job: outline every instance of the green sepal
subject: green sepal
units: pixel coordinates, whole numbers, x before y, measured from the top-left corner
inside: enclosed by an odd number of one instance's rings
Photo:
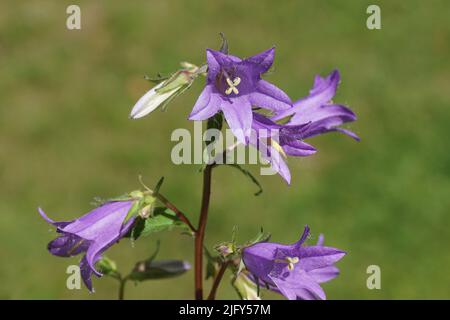
[[[244,247],[250,246],[254,244],[262,242],[266,242],[270,240],[271,234],[264,231],[262,227],[256,237],[244,244]]]

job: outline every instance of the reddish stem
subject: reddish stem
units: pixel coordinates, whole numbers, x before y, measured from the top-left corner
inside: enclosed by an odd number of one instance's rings
[[[211,189],[211,174],[213,165],[207,165],[203,172],[203,187],[201,208],[199,222],[198,226],[195,233],[195,255],[194,259],[195,277],[195,297],[198,301],[203,299],[203,246],[206,226],[207,222],[207,218],[209,206]]]

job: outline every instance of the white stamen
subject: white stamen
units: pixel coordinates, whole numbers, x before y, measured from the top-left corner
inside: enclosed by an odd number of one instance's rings
[[[226,81],[229,86],[230,87],[226,89],[225,93],[226,95],[230,95],[232,92],[237,95],[239,92],[237,88],[238,85],[240,84],[241,80],[239,77],[236,77],[232,82],[227,76]]]

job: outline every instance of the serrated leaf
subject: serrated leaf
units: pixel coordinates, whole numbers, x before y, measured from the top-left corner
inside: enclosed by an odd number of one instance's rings
[[[253,195],[258,196],[263,192],[263,189],[261,185],[257,179],[247,170],[238,164],[227,164],[227,165],[237,169],[252,181],[259,189],[259,190]]]

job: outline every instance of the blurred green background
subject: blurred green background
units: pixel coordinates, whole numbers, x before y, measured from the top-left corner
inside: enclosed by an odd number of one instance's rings
[[[349,252],[339,264],[341,276],[324,286],[329,299],[363,299],[450,298],[450,232],[450,155],[448,141],[450,134],[450,30],[448,1],[186,1],[55,1],[1,1],[0,11],[0,298],[12,299],[116,299],[117,284],[110,278],[95,279],[96,294],[66,288],[66,266],[79,262],[77,257],[66,259],[51,256],[45,249],[54,234],[36,211],[40,205],[56,220],[68,220],[89,211],[94,196],[110,197],[139,188],[137,177],[141,173],[149,184],[154,184],[163,174],[166,178],[162,192],[196,221],[200,201],[201,179],[197,166],[174,166],[170,160],[170,135],[175,128],[194,128],[186,118],[203,86],[200,80],[186,94],[174,101],[165,113],[158,112],[138,121],[129,120],[128,115],[135,102],[151,85],[142,78],[144,74],[166,73],[177,69],[179,61],[204,62],[206,47],[219,48],[219,31],[226,33],[233,55],[248,56],[272,46],[277,45],[275,69],[269,80],[282,88],[294,99],[306,95],[316,74],[326,74],[336,67],[341,71],[342,82],[335,101],[348,104],[358,114],[358,121],[348,126],[362,137],[360,144],[340,134],[330,134],[309,140],[320,150],[316,155],[303,159],[291,158],[292,185],[288,188],[279,176],[260,176],[265,193],[254,198],[255,187],[236,170],[221,167],[214,173],[212,202],[206,242],[209,247],[230,237],[233,225],[239,225],[238,239],[244,241],[255,235],[261,225],[271,232],[273,241],[294,242],[306,224],[310,224],[314,238],[322,231],[326,236],[326,243]],[[160,234],[137,242],[133,248],[127,239],[113,247],[107,255],[116,260],[122,270],[129,270],[137,260],[146,258],[154,249],[156,240],[161,239],[161,258],[178,258],[192,261],[193,244],[189,238],[173,232]],[[128,285],[125,297],[139,299],[192,298],[193,271],[179,278]],[[77,3],[81,8],[82,30],[66,30],[66,6]],[[382,30],[366,29],[366,8],[370,3],[381,6]],[[368,290],[366,268],[371,264],[380,265],[382,273],[382,290]],[[230,285],[224,280],[218,298],[237,298]],[[275,294],[266,294],[265,298],[277,298]],[[250,166],[257,175],[258,167]]]

